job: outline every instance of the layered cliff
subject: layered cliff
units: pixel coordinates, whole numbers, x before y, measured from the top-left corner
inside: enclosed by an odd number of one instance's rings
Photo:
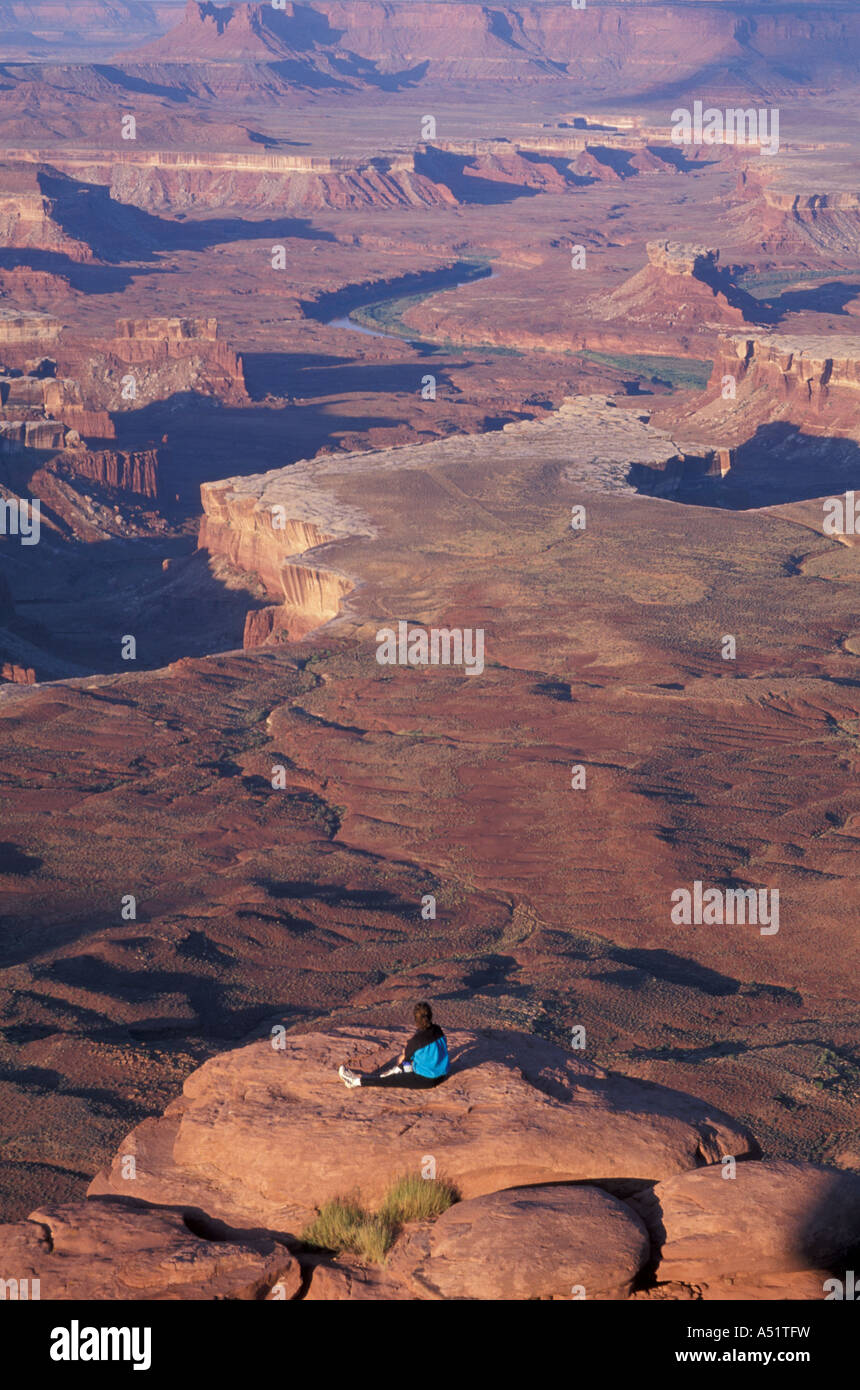
[[[804,50],[804,84],[817,83],[853,70],[860,41],[860,16],[818,4],[776,10],[762,2],[739,19],[731,6],[703,5],[607,3],[576,10],[564,5],[529,3],[513,8],[422,0],[386,4],[375,0],[317,0],[312,4],[289,4],[282,12],[262,3],[215,6],[190,0],[178,24],[161,38],[126,51],[122,62],[164,75],[165,64],[204,63],[218,84],[217,63],[225,59],[255,67],[283,65],[297,85],[318,86],[321,78],[341,87],[376,85],[391,78],[462,83],[485,81],[511,83],[576,79],[579,90],[629,94],[661,89],[667,69],[676,80],[708,69],[723,89],[785,91],[797,86],[796,50]]]
[[[740,387],[766,391],[774,403],[785,402],[804,407],[806,423],[830,407],[842,407],[847,411],[860,409],[860,336],[836,336],[801,337],[775,333],[747,336],[735,335],[721,340],[719,353],[714,366],[712,385],[716,386],[725,374],[734,373]],[[855,422],[860,435],[860,415]]]
[[[186,392],[215,397],[226,404],[246,404],[247,396],[241,359],[221,337],[217,319],[156,316],[137,319],[117,319],[113,336],[102,339],[66,338],[59,352],[66,370],[73,373],[90,408],[111,411],[134,410],[151,401]],[[134,378],[134,394],[122,386],[128,377]]]
[[[739,444],[763,428],[790,422],[805,435],[833,436],[843,440],[860,439],[860,335],[805,336],[762,332],[722,335],[718,341],[711,378],[704,392],[689,405],[662,409],[661,420],[682,422],[691,437],[705,437],[731,445]]]
[[[660,424],[671,428],[676,437],[700,442],[686,447],[690,453],[704,454],[710,447],[719,461],[719,470],[698,470],[688,467],[664,474],[656,488],[684,500],[736,507],[756,507],[833,495],[856,485],[860,456],[860,336],[806,336],[758,333],[722,336],[718,343],[711,378],[704,392],[683,405],[671,404],[659,412]],[[820,507],[816,513],[819,526],[822,519]]]
[[[259,580],[268,596],[276,602],[271,606],[248,614],[244,636],[245,647],[260,646],[279,632],[296,639],[338,615],[342,599],[355,587],[350,579],[299,557],[343,533],[341,525],[329,531],[310,515],[309,505],[301,499],[299,471],[293,496],[288,485],[270,500],[254,488],[255,478],[203,485],[201,492],[203,508],[198,545],[213,558]]]
[[[296,211],[334,209],[431,207],[456,204],[456,200],[447,188],[415,170],[412,155],[363,161],[276,159],[275,164],[263,155],[241,164],[233,159],[220,163],[206,158],[131,162],[112,166],[109,172],[112,197],[148,210],[206,207],[216,208],[235,207]]]
[[[4,163],[0,163],[0,247],[53,254],[74,263],[110,262],[150,257],[158,240],[158,229],[135,209],[125,208],[112,196],[106,182],[82,180],[54,163],[57,151],[29,149],[7,152]],[[72,159],[69,166],[78,175],[81,171]],[[105,121],[103,108],[99,108],[99,122]]]
[[[0,246],[36,249],[61,253],[74,262],[85,262],[93,259],[92,249],[86,241],[68,232],[63,225],[63,199],[58,188],[36,164],[22,162],[4,164],[0,170]]]
[[[153,449],[138,451],[112,450],[93,450],[75,448],[66,450],[56,462],[57,471],[66,477],[87,480],[101,487],[154,499],[158,497],[158,451]]]
[[[732,219],[744,240],[762,250],[796,258],[803,264],[819,266],[828,264],[856,266],[860,241],[860,199],[853,170],[846,169],[840,178],[829,177],[813,165],[789,162],[769,172],[751,167],[741,172],[738,183],[740,204]]]
[[[0,304],[0,348],[18,348],[35,344],[53,344],[59,336],[61,329],[61,321],[52,315],[34,310],[28,310]]]
[[[670,241],[654,241],[647,244],[648,264],[612,293],[591,301],[589,308],[598,320],[623,319],[628,323],[650,327],[655,330],[680,328],[713,333],[717,328],[757,321],[762,311],[754,299],[735,286],[729,272],[719,266],[719,250]]]

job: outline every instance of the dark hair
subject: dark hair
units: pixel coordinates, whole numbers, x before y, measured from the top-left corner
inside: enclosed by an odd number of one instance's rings
[[[414,1020],[418,1028],[425,1028],[430,1026],[432,1022],[432,1010],[430,1006],[427,1002],[418,1002],[414,1008]]]

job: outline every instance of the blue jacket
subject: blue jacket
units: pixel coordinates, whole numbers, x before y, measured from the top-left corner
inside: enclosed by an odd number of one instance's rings
[[[405,1052],[405,1058],[411,1065],[414,1072],[425,1078],[440,1078],[448,1075],[449,1067],[449,1056],[444,1034],[438,1025],[433,1024],[416,1033],[407,1045]]]

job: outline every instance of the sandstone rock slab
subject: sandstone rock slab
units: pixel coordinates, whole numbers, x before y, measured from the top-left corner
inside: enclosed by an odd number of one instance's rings
[[[144,1121],[123,1143],[110,1171],[97,1175],[89,1194],[109,1193],[150,1203],[196,1208],[236,1228],[259,1227],[283,1234],[298,1234],[325,1200],[356,1193],[370,1206],[379,1201],[395,1176],[420,1171],[427,1155],[435,1160],[437,1173],[454,1181],[464,1199],[528,1184],[609,1179],[655,1180],[731,1154],[753,1153],[755,1145],[744,1128],[707,1103],[659,1086],[604,1073],[572,1052],[534,1036],[493,1030],[451,1033],[452,1074],[442,1086],[425,1092],[389,1089],[345,1090],[336,1073],[342,1061],[366,1071],[398,1052],[406,1038],[400,1032],[343,1028],[331,1032],[286,1036],[284,1049],[273,1048],[269,1037],[210,1060],[187,1079],[182,1096],[160,1118]],[[135,1154],[135,1180],[124,1179],[123,1155]]]
[[[282,1298],[293,1299],[303,1283],[300,1267],[285,1247],[268,1238],[206,1239],[192,1232],[181,1212],[126,1205],[117,1201],[92,1200],[45,1207],[32,1213],[27,1221],[0,1226],[0,1277],[17,1282],[13,1291],[7,1283],[5,1297],[32,1297],[33,1280],[38,1280],[41,1300],[257,1300],[279,1284]],[[21,1280],[27,1280],[27,1293],[21,1289]]]
[[[452,1300],[512,1300],[582,1298],[627,1299],[636,1276],[650,1255],[650,1241],[644,1224],[627,1204],[595,1187],[584,1185],[550,1185],[501,1191],[456,1204],[391,1257],[391,1274],[408,1272],[418,1297]]]
[[[662,1247],[657,1280],[713,1285],[720,1280],[748,1287],[761,1277],[839,1268],[841,1262],[860,1241],[860,1174],[805,1163],[770,1160],[738,1163],[735,1178],[724,1178],[721,1166],[702,1168],[661,1181],[647,1194],[631,1200]]]

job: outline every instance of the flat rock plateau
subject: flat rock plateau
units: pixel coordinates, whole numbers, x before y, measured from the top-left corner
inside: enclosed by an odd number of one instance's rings
[[[39,1279],[42,1299],[555,1300],[820,1299],[860,1249],[858,966],[860,451],[859,13],[856,4],[735,3],[531,0],[489,9],[470,0],[314,0],[306,4],[5,0],[0,65],[0,1278]],[[404,1221],[384,1261],[312,1246],[303,1234],[325,1204],[355,1197],[375,1211],[393,1180],[420,1172],[429,1155],[460,1198],[438,1217]],[[453,1076],[433,1092],[345,1090],[337,1066],[376,1066],[404,1043],[415,999],[429,999],[451,1042]],[[696,104],[763,115],[740,140],[676,141],[677,112]],[[682,917],[677,894],[714,893],[741,912]],[[424,661],[418,636],[442,632],[451,661]]]

